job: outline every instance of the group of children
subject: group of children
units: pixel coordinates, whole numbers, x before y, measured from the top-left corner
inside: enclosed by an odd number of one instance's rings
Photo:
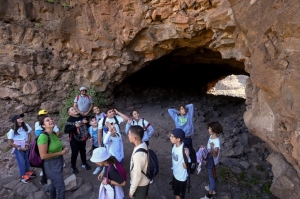
[[[104,171],[101,172],[102,168],[109,165],[119,163],[124,166],[124,148],[120,128],[121,122],[127,122],[125,130],[127,134],[131,126],[138,126],[142,127],[144,131],[142,141],[149,147],[149,141],[154,132],[152,125],[143,118],[139,118],[139,113],[136,109],[131,112],[131,118],[130,118],[110,106],[105,113],[101,112],[99,107],[93,105],[93,109],[94,116],[88,118],[88,130],[92,144],[93,153],[92,162],[101,162],[92,173],[95,175],[99,173],[98,179],[101,180],[103,185],[110,183],[119,186],[124,186],[125,180],[117,177],[117,181],[107,181],[107,177],[103,182]],[[188,178],[187,166],[184,161],[184,155],[186,155],[190,161],[188,148],[193,147],[192,140],[192,136],[194,132],[193,121],[193,115],[194,107],[192,103],[185,106],[180,106],[178,110],[174,109],[167,110],[175,123],[175,129],[171,132],[170,139],[172,145],[172,167],[173,173],[172,188],[176,199],[180,199],[185,197],[185,192],[187,184],[187,176]],[[35,176],[30,170],[29,164],[25,157],[28,152],[28,144],[31,140],[30,132],[31,130],[30,126],[24,123],[23,119],[24,114],[13,116],[11,120],[15,125],[8,133],[9,144],[15,149],[14,151],[18,163],[20,174],[22,178],[22,182],[26,183]],[[209,153],[206,158],[206,166],[208,170],[209,180],[209,185],[204,187],[209,193],[202,199],[212,198],[212,195],[215,194],[215,179],[216,177],[215,166],[218,162],[220,153],[220,141],[217,135],[223,132],[220,122],[210,122],[207,127],[210,136],[206,147]],[[72,150],[72,157],[74,156],[72,166],[73,173],[79,173],[75,166],[78,153],[74,155]],[[37,137],[43,130],[38,121],[35,125],[35,133]],[[47,177],[43,166],[41,176],[42,174],[41,184],[47,184]],[[60,134],[58,127],[55,124],[53,131],[59,138]],[[40,110],[37,117],[48,114],[47,110]],[[124,197],[120,190],[119,199]],[[116,175],[116,171],[112,171],[111,176]],[[87,169],[89,166],[83,161]],[[71,107],[68,111],[72,112]]]

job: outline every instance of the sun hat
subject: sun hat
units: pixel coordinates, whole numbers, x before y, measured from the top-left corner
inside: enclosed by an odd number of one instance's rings
[[[87,90],[87,88],[83,86],[80,88],[80,91],[85,90]]]
[[[183,130],[178,128],[175,128],[174,131],[173,129],[171,133],[175,136],[173,137],[180,138],[181,138],[181,140],[185,138],[185,134]]]
[[[111,155],[106,149],[105,147],[100,147],[95,149],[94,148],[92,156],[90,160],[91,161],[96,163],[101,162],[102,162],[108,159]]]
[[[48,111],[46,110],[40,110],[38,113],[38,115],[43,115],[48,114]]]
[[[14,122],[21,117],[25,117],[24,116],[23,112],[22,114],[16,115],[13,116],[10,121],[13,122]]]

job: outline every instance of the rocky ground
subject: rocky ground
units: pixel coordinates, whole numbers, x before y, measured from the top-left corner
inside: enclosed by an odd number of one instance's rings
[[[172,179],[171,164],[171,144],[169,140],[169,132],[174,128],[174,124],[167,111],[168,107],[176,107],[180,104],[194,103],[195,107],[194,122],[195,128],[195,133],[193,137],[194,146],[197,150],[201,144],[206,144],[208,137],[208,133],[206,129],[207,122],[214,121],[218,121],[224,126],[224,133],[221,137],[222,146],[221,151],[221,164],[217,165],[218,175],[218,179],[216,189],[217,194],[212,198],[217,199],[253,199],[257,198],[266,199],[275,199],[276,197],[268,193],[269,187],[272,180],[271,165],[265,160],[269,153],[268,148],[265,143],[249,133],[243,121],[243,113],[245,109],[244,99],[231,97],[221,96],[206,95],[201,97],[192,96],[178,99],[174,98],[167,101],[152,101],[147,98],[140,98],[117,97],[115,103],[115,107],[120,111],[128,115],[131,109],[138,109],[141,116],[148,120],[153,126],[155,130],[155,134],[150,141],[150,146],[157,153],[160,163],[160,174],[154,179],[154,183],[150,186],[149,195],[151,199],[169,199],[174,198],[169,183]],[[0,192],[1,198],[24,198],[28,199],[47,198],[39,183],[40,177],[35,178],[32,183],[24,184],[20,182],[14,156],[9,153],[8,149],[6,136],[1,138],[0,168],[1,166]],[[92,170],[88,171],[84,170],[80,167],[80,158],[78,158],[78,164],[79,174],[75,177],[70,170],[70,153],[65,156],[66,167],[64,169],[64,177],[68,178],[66,198],[70,199],[81,198],[89,199],[97,198],[99,183],[97,176],[92,174],[95,167],[94,163],[90,163]],[[206,193],[204,186],[208,184],[208,178],[206,169],[204,167],[199,175],[195,174],[191,175],[191,188],[190,193],[186,193],[186,199],[195,199],[204,196]],[[127,136],[123,134],[123,139],[125,151],[125,168],[129,171],[129,160],[133,147],[129,142]],[[32,114],[26,114],[26,120],[33,128],[36,115]],[[126,197],[128,199],[129,179],[124,189]],[[67,135],[63,135],[62,141],[68,146],[68,140]],[[87,147],[87,153],[92,146],[89,141]],[[37,174],[39,174],[39,169],[35,169]]]

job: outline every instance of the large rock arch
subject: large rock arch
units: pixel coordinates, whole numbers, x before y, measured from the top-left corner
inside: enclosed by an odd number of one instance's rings
[[[5,108],[9,111],[14,108],[10,103],[13,99],[23,103],[27,110],[45,104],[52,104],[55,112],[59,110],[61,102],[72,87],[82,85],[94,85],[100,91],[110,92],[125,79],[159,58],[168,58],[176,61],[176,53],[189,57],[206,58],[193,62],[198,63],[208,61],[208,55],[214,55],[210,61],[226,64],[228,69],[217,76],[208,80],[207,85],[212,84],[230,72],[250,75],[247,85],[247,110],[244,116],[246,124],[251,132],[257,135],[269,144],[275,152],[283,155],[272,155],[269,160],[273,165],[274,179],[271,192],[280,197],[286,196],[284,190],[293,190],[292,199],[299,193],[299,162],[300,158],[299,139],[299,87],[298,83],[299,41],[299,6],[296,1],[287,1],[225,0],[98,0],[55,1],[53,4],[47,1],[25,0],[1,1],[0,12],[0,66],[2,73],[0,77],[2,98],[6,104]],[[279,169],[280,165],[276,163],[275,159],[281,159],[287,169]],[[202,53],[209,52],[205,57]]]

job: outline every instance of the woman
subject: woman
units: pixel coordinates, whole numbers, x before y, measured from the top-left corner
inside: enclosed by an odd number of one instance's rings
[[[132,118],[133,119],[128,120],[128,124],[127,122],[125,131],[128,135],[128,133],[130,126],[137,125],[141,126],[144,130],[144,135],[142,139],[143,143],[144,141],[149,147],[149,140],[154,133],[154,130],[151,124],[143,118],[141,120],[139,117],[139,112],[137,110],[133,110],[130,114]]]
[[[219,161],[220,149],[220,139],[218,138],[218,134],[222,133],[223,129],[220,123],[218,122],[212,122],[207,125],[207,126],[210,137],[209,138],[207,145],[208,154],[206,160],[206,165],[208,172],[209,182],[209,186],[205,186],[205,188],[208,192],[209,193],[202,198],[200,199],[209,199],[213,197],[211,196],[217,192],[213,191],[215,190],[216,178],[216,170],[215,165],[217,165]]]
[[[104,167],[104,171],[99,174],[98,179],[101,183],[99,191],[99,199],[123,199],[124,197],[124,193],[122,187],[123,186],[125,186],[126,182],[116,168],[115,165],[117,163],[117,159],[109,153],[108,152],[105,147],[99,147],[94,150],[92,156],[90,160],[95,163],[101,167],[105,166]]]
[[[40,125],[43,129],[43,131],[38,138],[37,142],[40,155],[41,159],[45,161],[43,163],[45,171],[47,176],[51,181],[51,185],[44,185],[45,191],[50,191],[50,198],[52,199],[56,198],[57,199],[65,199],[65,186],[62,171],[63,173],[63,163],[64,165],[63,156],[64,154],[68,153],[68,148],[63,146],[61,140],[57,137],[53,131],[55,125],[53,119],[47,115],[43,116],[45,117],[40,117],[39,121]],[[50,138],[50,143],[48,148],[48,134]]]
[[[24,123],[24,114],[19,114],[21,115],[15,115],[12,117],[10,121],[14,123],[13,127],[9,131],[7,134],[9,146],[13,147],[12,153],[14,153],[16,157],[16,159],[18,166],[20,175],[22,179],[20,180],[24,183],[26,183],[30,182],[30,179],[36,177],[36,175],[31,171],[30,170],[30,166],[28,157],[29,155],[29,144],[31,141],[31,127],[27,124]]]

